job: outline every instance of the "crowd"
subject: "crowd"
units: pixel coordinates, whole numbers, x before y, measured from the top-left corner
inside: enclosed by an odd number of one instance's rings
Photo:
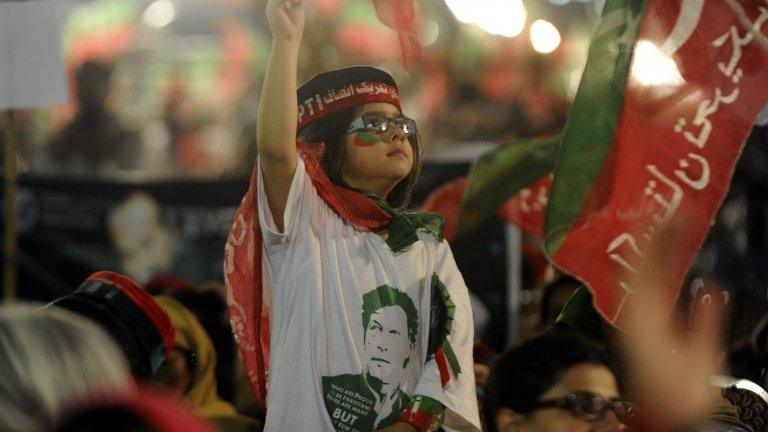
[[[226,400],[221,395],[221,385],[235,387],[247,380],[232,360],[233,344],[230,335],[219,335],[216,349],[210,334],[220,333],[226,311],[221,289],[209,286],[195,287],[178,278],[160,277],[142,287],[128,277],[110,272],[97,272],[71,294],[45,305],[29,303],[2,306],[0,315],[0,431],[171,431],[260,431],[265,414],[256,409],[252,399],[242,402],[231,393]],[[768,432],[768,394],[765,389],[768,314],[756,327],[748,341],[740,341],[731,353],[718,349],[718,301],[702,300],[699,315],[710,322],[688,330],[696,338],[679,338],[679,329],[660,327],[644,338],[630,338],[606,327],[597,335],[581,315],[599,316],[579,301],[583,288],[575,291],[554,324],[543,318],[539,333],[497,355],[477,340],[474,358],[477,389],[484,431],[605,431],[654,430],[715,432],[720,431]],[[642,326],[658,315],[651,299],[632,313],[644,315],[628,331],[644,333]],[[546,292],[559,290],[570,282],[559,279],[552,282]],[[218,370],[217,358],[230,358],[224,370]],[[541,317],[546,318],[551,304],[542,304]]]
[[[195,286],[174,276],[157,277],[142,286],[127,276],[107,271],[95,272],[70,293],[47,304],[11,304],[0,307],[0,430],[12,432],[117,431],[133,432],[230,431],[458,432],[565,431],[768,431],[768,315],[754,324],[750,335],[728,344],[722,343],[728,298],[703,283],[670,320],[664,306],[669,292],[663,251],[651,249],[633,287],[636,294],[621,329],[608,325],[594,307],[589,291],[567,275],[554,278],[543,290],[538,331],[497,354],[475,337],[469,291],[444,237],[443,220],[438,215],[408,210],[410,196],[418,179],[422,150],[415,120],[404,116],[395,80],[386,71],[365,65],[320,73],[297,87],[297,61],[305,20],[305,0],[269,0],[266,13],[274,39],[260,103],[257,129],[258,159],[249,188],[236,215],[224,250],[224,285]],[[83,105],[79,129],[99,117],[107,127],[99,140],[81,145],[121,145],[123,133],[109,118],[102,95],[94,94]],[[63,143],[54,146],[60,157],[81,154]],[[100,162],[75,159],[70,162],[94,167]],[[93,80],[106,72],[93,69]]]

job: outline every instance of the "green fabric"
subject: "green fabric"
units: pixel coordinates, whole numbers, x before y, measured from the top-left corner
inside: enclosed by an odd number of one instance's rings
[[[441,347],[445,356],[452,373],[456,376],[461,373],[461,369],[460,364],[450,342],[446,340]]]
[[[595,181],[600,174],[613,141],[622,106],[632,55],[644,5],[644,0],[607,0],[591,43],[585,68],[563,137],[563,141],[556,161],[554,182],[548,204],[545,228],[545,250],[551,258],[562,244],[566,235],[579,215]]]
[[[444,235],[444,218],[436,213],[397,210],[385,200],[373,193],[368,191],[361,190],[359,191],[378,204],[381,209],[390,214],[392,218],[388,228],[388,237],[386,241],[393,252],[398,252],[418,241],[417,231],[422,230],[431,234],[438,242],[442,242]]]
[[[439,296],[445,312],[445,319],[439,336],[438,343],[444,354],[453,375],[456,376],[462,371],[458,360],[448,338],[451,332],[455,315],[456,305],[452,300],[448,289],[435,272],[432,277],[433,297],[436,292]]]
[[[555,326],[569,329],[581,334],[590,339],[601,342],[605,341],[604,327],[602,318],[593,305],[592,300],[592,296],[587,288],[583,285],[576,289],[566,303],[562,311],[556,320]]]
[[[444,305],[445,305],[448,317],[448,321],[446,324],[447,334],[449,334],[452,327],[452,323],[454,319],[456,306],[451,299],[450,294],[447,288],[436,273],[433,273],[432,278],[432,286],[436,287],[439,294]]]
[[[414,395],[411,400],[407,409],[409,411],[414,415],[419,412],[428,414],[432,419],[426,426],[426,431],[437,431],[443,424],[445,417],[445,408],[441,402],[433,398],[422,395]]]
[[[482,224],[496,213],[497,209],[507,200],[523,189],[552,171],[556,152],[562,135],[514,141],[483,155],[474,162],[469,172],[467,186],[458,219],[456,234],[456,238],[466,235]]]
[[[432,415],[439,416],[444,413],[444,406],[437,400],[428,396],[422,395],[414,395],[409,404],[409,408],[413,411],[422,411]]]

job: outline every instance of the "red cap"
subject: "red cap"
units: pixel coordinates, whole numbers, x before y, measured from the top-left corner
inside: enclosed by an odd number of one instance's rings
[[[102,271],[91,274],[85,281],[97,280],[111,284],[116,287],[145,313],[161,335],[166,356],[169,354],[175,345],[175,329],[168,315],[161,309],[150,295],[136,282],[132,279],[124,275],[108,271]]]

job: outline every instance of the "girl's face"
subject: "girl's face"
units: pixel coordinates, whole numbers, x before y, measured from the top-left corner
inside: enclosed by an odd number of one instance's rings
[[[397,125],[390,123],[388,131],[379,133],[374,133],[363,131],[350,132],[346,137],[345,144],[347,156],[345,165],[342,170],[342,175],[344,179],[350,186],[371,191],[384,197],[403,179],[408,176],[414,165],[413,149],[403,130]],[[389,118],[401,117],[402,113],[396,106],[386,103],[370,103],[362,106],[358,116],[367,115],[377,115]]]

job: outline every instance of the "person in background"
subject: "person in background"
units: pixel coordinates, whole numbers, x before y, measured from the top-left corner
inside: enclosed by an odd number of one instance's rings
[[[167,274],[154,277],[144,285],[146,291],[152,295],[167,295],[177,300],[193,313],[203,327],[213,343],[217,357],[216,368],[216,381],[218,393],[222,398],[230,402],[235,402],[235,372],[236,368],[235,345],[230,324],[225,297],[225,289],[222,283],[214,282],[207,282],[195,287],[185,279]]]
[[[97,400],[104,396],[131,393],[135,387],[125,358],[110,336],[89,320],[66,310],[56,307],[41,308],[33,303],[0,307],[0,430],[7,432],[26,432],[39,422],[49,423],[55,421],[70,404]]]
[[[206,418],[215,424],[224,432],[257,431],[260,424],[254,419],[238,414],[233,406],[218,395],[215,374],[217,358],[216,352],[209,336],[194,314],[177,300],[167,296],[155,296],[155,301],[169,316],[176,330],[176,343],[163,366],[155,374],[153,381],[183,397],[184,401],[198,414]]]
[[[525,432],[529,431],[548,432],[626,431],[628,423],[634,414],[634,406],[621,399],[616,378],[612,370],[612,362],[604,348],[574,333],[562,330],[553,330],[533,338],[516,347],[509,349],[498,358],[489,376],[483,410],[485,430],[489,432]]]
[[[134,281],[126,276],[111,272],[102,271],[93,274],[87,278],[79,288],[70,295],[54,300],[51,304],[75,312],[96,322],[113,337],[129,362],[132,374],[137,380],[144,381],[149,380],[166,359],[175,343],[175,331],[170,319],[148,294]]]
[[[699,432],[768,432],[768,393],[755,383],[747,380],[740,380],[729,377],[718,377],[718,380],[713,380],[713,384],[720,388],[720,397],[715,409],[709,414],[703,426],[695,429]]]
[[[57,134],[49,144],[50,159],[56,170],[63,173],[89,177],[114,175],[115,170],[137,169],[142,148],[139,136],[136,132],[126,129],[112,111],[109,101],[113,66],[106,63],[86,62],[75,73],[78,109],[74,119]]]
[[[57,424],[45,429],[40,429],[44,432],[102,432],[106,431],[115,432],[220,432],[215,427],[166,395],[144,389],[134,394],[108,398],[79,406],[67,412]]]

